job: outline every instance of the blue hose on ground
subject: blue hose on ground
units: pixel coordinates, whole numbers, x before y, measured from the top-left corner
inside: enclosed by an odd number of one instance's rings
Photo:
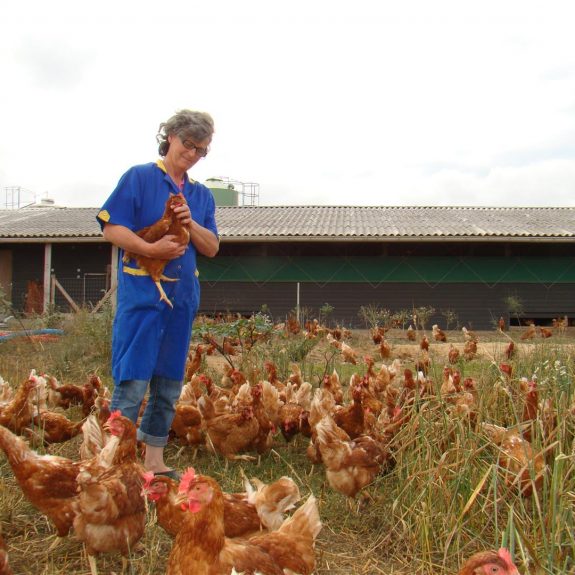
[[[9,332],[0,332],[0,342],[12,339],[18,337],[23,337],[39,335],[56,335],[56,336],[65,334],[62,329],[55,329],[45,328],[43,329],[39,329],[25,330]]]

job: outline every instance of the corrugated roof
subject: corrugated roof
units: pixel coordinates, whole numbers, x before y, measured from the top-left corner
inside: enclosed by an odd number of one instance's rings
[[[504,207],[458,207],[312,206],[245,206],[241,207],[217,207],[216,219],[222,240],[245,241],[278,241],[298,239],[343,241],[350,240],[401,240],[410,239],[422,241],[438,239],[527,239],[532,238],[566,240],[575,238],[575,207]],[[46,239],[97,241],[102,236],[95,218],[99,208],[32,207],[15,210],[0,210],[0,242],[17,241],[40,241]]]

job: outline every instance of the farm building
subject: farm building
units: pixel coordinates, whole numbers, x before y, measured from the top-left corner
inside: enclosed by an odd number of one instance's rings
[[[220,253],[215,259],[200,258],[198,266],[202,288],[201,313],[211,314],[231,312],[245,315],[265,309],[278,321],[297,308],[317,317],[320,309],[330,307],[329,321],[351,327],[365,327],[359,312],[362,305],[395,311],[429,306],[435,310],[429,321],[445,326],[447,316],[456,317],[459,324],[478,329],[491,329],[501,315],[511,323],[532,320],[543,326],[560,316],[575,317],[575,208],[401,207],[307,206],[219,206],[216,213],[221,239]],[[49,204],[17,209],[0,210],[0,286],[16,311],[38,314],[52,305],[65,312],[86,304],[97,309],[103,300],[114,297],[117,250],[104,241],[95,218],[98,208],[63,208]],[[509,301],[521,304],[511,310]]]

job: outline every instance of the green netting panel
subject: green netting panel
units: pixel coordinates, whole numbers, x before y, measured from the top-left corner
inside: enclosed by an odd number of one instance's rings
[[[273,256],[247,257],[218,257],[211,259],[199,257],[198,264],[201,280],[210,282],[227,281],[250,281],[260,283],[275,281],[327,283],[332,282],[366,282],[375,285],[385,282],[421,282],[430,284],[463,282],[495,285],[501,282],[532,283],[550,284],[575,282],[575,257],[541,258],[493,258],[407,257],[303,257],[299,258]]]

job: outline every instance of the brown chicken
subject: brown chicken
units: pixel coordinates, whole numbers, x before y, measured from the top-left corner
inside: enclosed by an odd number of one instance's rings
[[[176,438],[181,445],[198,445],[204,443],[204,433],[202,427],[202,418],[201,413],[198,407],[189,401],[183,401],[181,400],[176,403],[174,416],[170,430],[170,437]]]
[[[201,367],[204,349],[201,345],[197,345],[194,351],[189,351],[185,367],[185,381],[189,382],[194,374],[199,371],[200,367]]]
[[[270,530],[275,530],[279,528],[284,520],[284,515],[287,511],[292,509],[301,498],[299,489],[296,483],[290,477],[284,476],[270,484],[266,484],[256,478],[252,478],[250,483],[250,481],[245,480],[245,484],[248,502],[254,505],[256,509],[263,526]]]
[[[48,375],[45,376],[48,387],[48,404],[57,407],[61,407],[67,409],[72,405],[81,405],[83,416],[88,416],[93,406],[97,396],[105,394],[107,390],[102,387],[101,380],[97,375],[93,374],[89,378],[87,382],[81,386],[73,384],[60,384],[55,377]]]
[[[260,454],[267,452],[271,447],[273,443],[273,439],[275,432],[275,427],[267,413],[262,399],[263,391],[263,387],[261,383],[252,387],[250,391],[252,398],[252,406],[254,417],[258,423],[259,429],[258,433],[252,443],[251,447]]]
[[[548,338],[552,336],[553,335],[553,331],[551,329],[543,327],[542,328],[541,326],[539,331],[542,338]]]
[[[503,317],[501,316],[498,321],[498,329],[503,332],[504,331],[506,331],[507,325],[506,327],[506,323]]]
[[[322,387],[331,393],[334,399],[336,404],[340,405],[343,404],[343,392],[342,387],[339,376],[336,370],[334,369],[331,375],[324,375],[322,382]]]
[[[175,236],[174,241],[186,246],[190,240],[190,232],[175,215],[173,209],[178,206],[186,204],[186,200],[182,193],[171,194],[166,202],[164,212],[161,218],[153,224],[138,231],[137,235],[149,243],[154,243],[166,235],[170,234]],[[154,282],[160,294],[160,301],[165,301],[171,308],[173,305],[165,293],[160,281],[179,281],[175,278],[168,278],[163,273],[166,266],[170,260],[156,258],[152,258],[137,254],[126,252],[122,260],[126,263],[131,259],[135,260],[139,268],[146,271],[150,276]]]
[[[531,323],[525,331],[520,336],[521,340],[533,339],[536,335],[536,333],[537,333],[535,324]]]
[[[21,434],[25,428],[29,426],[32,421],[34,413],[34,408],[30,398],[38,386],[37,378],[31,377],[19,386],[11,401],[2,407],[0,414],[0,424],[17,434]]]
[[[82,473],[90,476],[96,475],[104,468],[115,462],[122,454],[121,445],[116,441],[110,441],[98,456],[86,461],[77,462],[66,458],[50,455],[40,455],[29,447],[27,443],[4,427],[0,425],[0,447],[4,450],[15,477],[24,495],[34,507],[49,518],[55,526],[58,536],[66,536],[70,530],[76,514],[73,506],[78,494],[78,475]]]
[[[429,340],[427,336],[425,335],[424,334],[422,338],[420,341],[420,349],[425,351],[429,351]]]
[[[383,338],[379,345],[379,349],[380,357],[383,359],[389,358],[391,356],[392,350],[390,344],[384,339]]]
[[[508,345],[506,347],[504,351],[505,356],[508,360],[512,358],[515,354],[515,345],[513,341],[510,341]]]
[[[500,372],[504,374],[507,380],[510,380],[512,376],[513,370],[513,366],[507,363],[500,363],[499,366]]]
[[[72,421],[62,414],[57,412],[42,410],[34,416],[32,422],[30,430],[26,430],[26,434],[32,435],[41,439],[45,444],[60,443],[70,440],[81,432],[84,421]]]
[[[385,333],[385,328],[384,328],[380,326],[376,326],[371,329],[371,334],[372,340],[375,345],[379,345],[383,341]]]
[[[224,496],[218,483],[211,477],[196,474],[190,469],[184,474],[180,483],[176,504],[183,508],[186,512],[172,546],[167,565],[166,575],[218,575],[231,572],[233,567],[240,572],[253,572],[256,566],[263,575],[283,575],[283,569],[273,560],[269,554],[257,546],[244,542],[234,543],[225,537],[224,512]]]
[[[518,488],[523,496],[530,496],[534,489],[540,491],[547,469],[543,455],[534,451],[531,443],[524,439],[519,430],[510,430],[493,424],[481,423],[482,429],[499,450],[499,463],[503,471],[505,481],[508,486]]]
[[[380,471],[388,456],[384,448],[372,438],[364,435],[352,440],[347,435],[347,439],[342,439],[342,431],[335,423],[331,417],[325,416],[316,426],[318,447],[321,453],[322,460],[326,468],[326,477],[331,487],[349,497],[353,498],[361,490],[373,481]]]
[[[293,314],[289,314],[287,318],[285,328],[288,334],[296,335],[300,333],[301,329],[301,325],[297,318]]]
[[[467,329],[467,327],[463,326],[462,328],[462,332],[464,339],[464,341],[478,341],[478,337],[476,333],[472,331]]]
[[[204,420],[207,437],[206,444],[209,449],[218,453],[231,460],[253,460],[253,456],[239,455],[241,451],[247,450],[253,443],[259,432],[259,425],[251,406],[243,407],[240,412],[232,412],[217,414],[211,400],[204,396],[197,401]]]
[[[346,343],[342,341],[340,349],[342,358],[345,363],[349,363],[353,365],[357,365],[357,352],[350,346]]]
[[[411,341],[415,341],[416,339],[416,332],[412,325],[409,325],[406,331],[406,335],[407,339]]]
[[[360,380],[352,389],[352,402],[345,407],[341,406],[336,409],[333,414],[333,420],[336,425],[341,428],[353,439],[365,433],[365,416],[364,407],[362,402],[363,396],[363,388]]]
[[[508,549],[501,548],[497,551],[481,551],[471,556],[459,570],[458,575],[520,575],[517,568],[514,564]]]
[[[101,553],[121,552],[124,568],[127,564],[127,557],[144,534],[145,524],[145,502],[141,492],[143,468],[137,461],[136,426],[131,420],[114,411],[106,424],[111,435],[120,440],[112,464],[108,469],[98,469],[96,473],[85,470],[78,477],[78,497],[72,502],[75,515],[73,524],[75,536],[84,543],[88,556],[92,575],[97,575],[96,556]]]
[[[316,502],[313,496],[273,533],[259,535],[246,540],[229,539],[224,536],[224,496],[218,484],[213,478],[195,474],[190,469],[182,478],[178,500],[186,509],[185,519],[175,541],[168,560],[167,575],[216,575],[230,572],[232,568],[239,572],[253,573],[257,572],[263,575],[283,575],[287,572],[297,575],[310,575],[315,565],[314,542],[321,528]]]
[[[468,361],[474,359],[477,353],[477,340],[467,340],[464,345],[463,352],[464,358]]]
[[[452,344],[450,344],[450,348],[448,354],[448,359],[449,363],[454,364],[455,364],[459,361],[460,353],[459,349],[457,348]]]
[[[110,399],[103,397],[97,397],[95,401],[95,410],[87,417],[82,426],[83,440],[79,449],[80,459],[88,459],[99,454],[109,440],[109,434],[105,429],[105,424],[111,414],[110,407]]]
[[[445,333],[441,328],[440,329],[436,323],[432,327],[432,334],[435,340],[435,341],[442,342],[446,342],[447,338]]]
[[[308,421],[309,411],[311,404],[311,384],[304,382],[300,388],[296,390],[290,382],[286,387],[286,402],[280,406],[278,413],[280,430],[284,438],[288,443],[300,432],[308,436],[311,434]]]
[[[263,530],[279,528],[284,520],[284,512],[293,507],[300,497],[299,491],[291,479],[287,478],[283,478],[269,485],[260,484],[256,492],[248,482],[250,490],[242,493],[224,493],[224,520],[226,537],[244,537],[259,533]],[[186,511],[177,503],[178,483],[167,476],[155,476],[152,472],[148,472],[143,475],[144,482],[142,492],[149,500],[155,503],[158,523],[170,536],[175,537],[180,529]],[[297,496],[294,496],[294,485]]]
[[[295,575],[312,575],[315,565],[315,540],[322,527],[315,497],[311,494],[304,504],[300,507],[274,531],[253,536],[249,538],[249,542],[267,551],[272,558],[284,569],[284,573],[291,573]]]

